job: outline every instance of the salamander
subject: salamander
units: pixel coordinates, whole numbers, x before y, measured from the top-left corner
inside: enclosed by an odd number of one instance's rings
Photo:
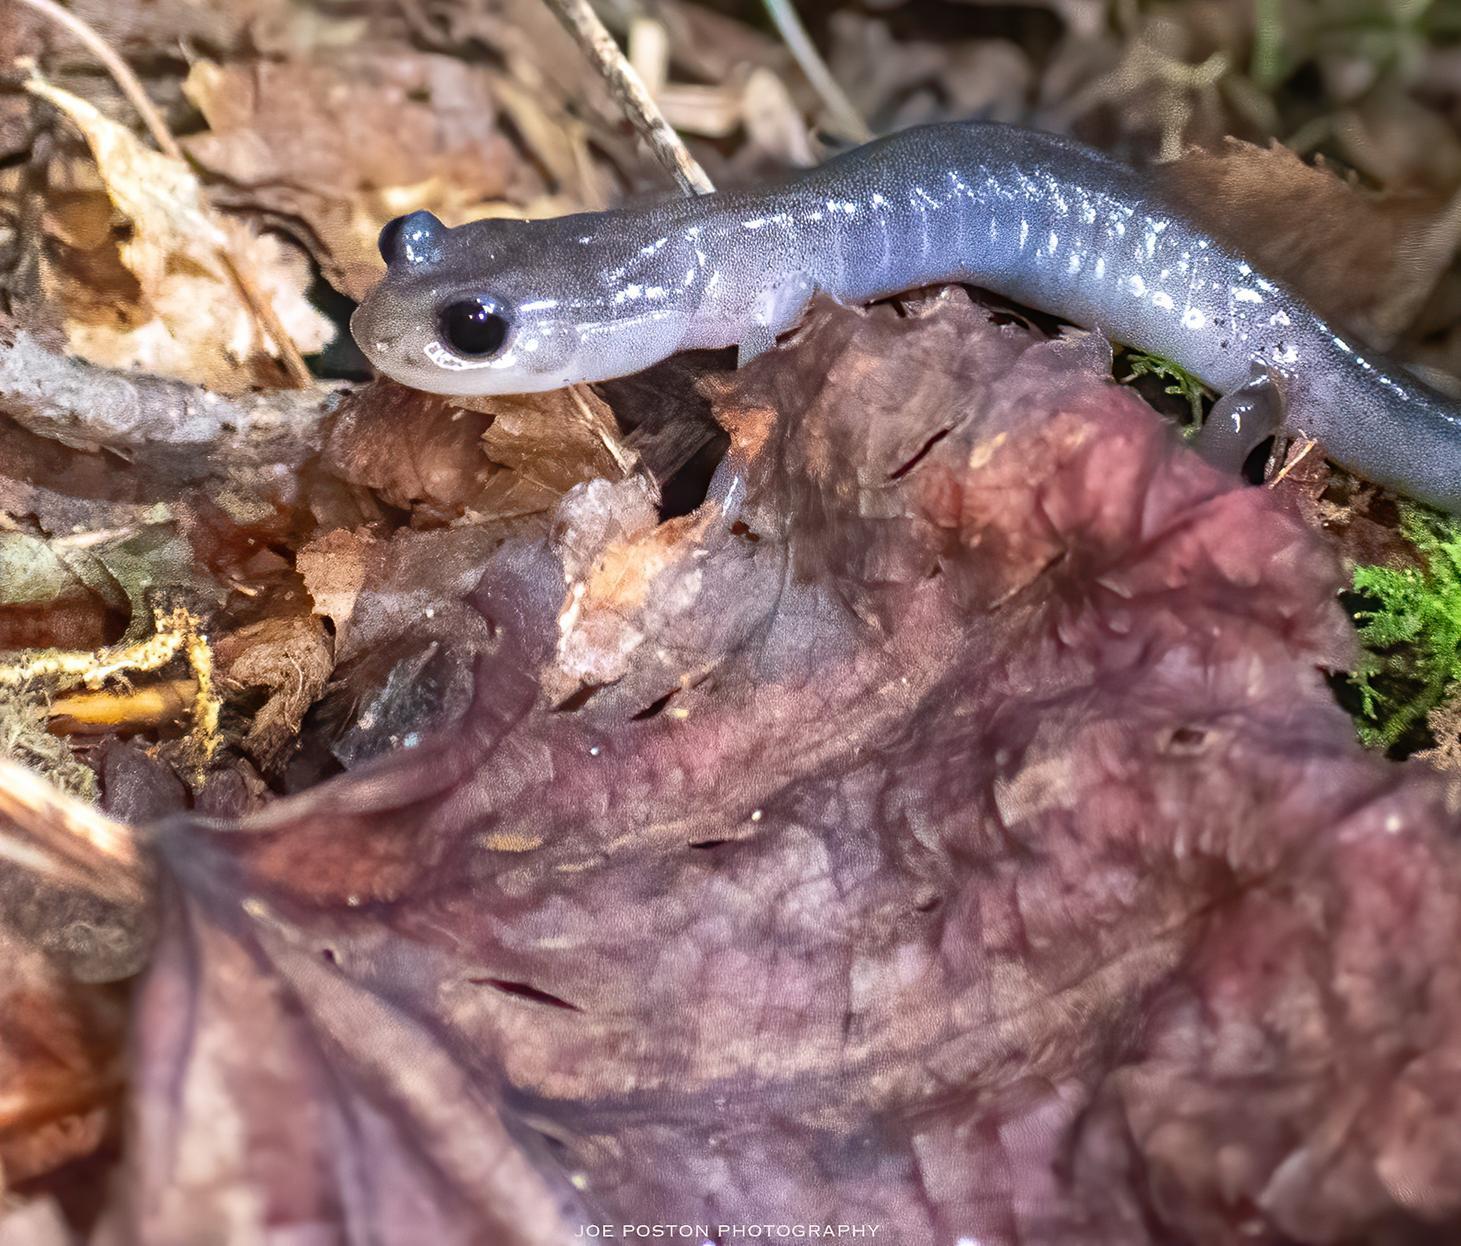
[[[1222,395],[1203,429],[1202,449],[1233,466],[1279,424],[1317,438],[1334,461],[1368,479],[1448,511],[1461,512],[1461,411],[1457,404],[1329,325],[1294,293],[1172,207],[1150,175],[1070,139],[1007,125],[962,121],[914,128],[862,145],[776,186],[540,220],[480,220],[449,229],[426,211],[396,219],[381,232],[387,274],[354,314],[351,331],[378,370],[412,387],[443,394],[524,393],[626,376],[683,349],[736,347],[742,365],[771,348],[818,293],[853,305],[948,281],[975,285],[1174,362]]]

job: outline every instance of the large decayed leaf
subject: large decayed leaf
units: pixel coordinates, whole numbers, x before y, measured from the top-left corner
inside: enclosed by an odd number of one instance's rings
[[[1105,380],[1100,339],[1043,342],[956,296],[897,313],[822,312],[796,346],[710,389],[733,446],[700,510],[662,525],[635,481],[585,485],[567,497],[549,537],[511,540],[492,556],[472,601],[493,639],[478,661],[474,704],[458,727],[230,827],[169,823],[160,845],[177,883],[138,1013],[129,1213],[115,1212],[139,1242],[553,1242],[589,1223],[874,1224],[891,1243],[1328,1242],[1458,1220],[1461,865],[1437,789],[1396,779],[1357,749],[1318,669],[1349,654],[1331,559],[1263,490],[1238,487],[1197,461],[1136,398]]]

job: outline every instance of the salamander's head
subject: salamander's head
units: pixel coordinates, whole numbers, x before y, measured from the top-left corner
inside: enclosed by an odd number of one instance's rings
[[[388,272],[353,315],[350,330],[363,352],[382,373],[409,386],[441,394],[517,394],[553,389],[577,382],[606,380],[642,369],[674,352],[683,338],[687,317],[664,283],[647,286],[633,270],[643,249],[599,217],[583,216],[541,221],[485,220],[450,229],[428,212],[417,212],[388,223],[378,241]],[[648,291],[658,291],[658,300],[645,298]]]

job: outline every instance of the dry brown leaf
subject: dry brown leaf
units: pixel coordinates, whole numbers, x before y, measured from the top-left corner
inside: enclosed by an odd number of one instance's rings
[[[326,445],[324,462],[339,478],[375,491],[391,506],[414,506],[413,517],[425,523],[467,519],[478,524],[545,513],[572,487],[590,479],[623,477],[638,460],[622,438],[609,405],[585,387],[528,396],[446,400],[382,381],[357,392],[341,406]]]
[[[367,575],[366,566],[369,548],[377,543],[370,535],[338,530],[323,536],[298,553],[297,568],[314,603],[315,614],[330,620],[337,636],[343,640]]]
[[[125,1016],[125,996],[111,987],[82,987],[67,974],[62,964],[8,926],[0,926],[0,949],[7,967],[0,989],[0,1083],[5,1089],[0,1098],[0,1191],[94,1150],[111,1126],[122,1076],[121,1048]],[[61,910],[55,925],[63,927],[67,900],[26,890],[17,870],[3,880],[7,920],[44,901]],[[69,915],[80,920],[79,909]]]
[[[91,362],[117,368],[135,368],[200,384],[220,392],[240,392],[274,375],[260,331],[220,258],[225,249],[252,275],[296,345],[305,353],[317,352],[334,336],[334,326],[310,305],[305,293],[310,280],[307,264],[275,237],[257,235],[211,212],[196,176],[183,164],[144,145],[130,130],[108,119],[87,101],[37,78],[27,88],[59,108],[82,133],[94,157],[107,199],[130,223],[130,234],[121,241],[99,236],[97,205],[72,204],[56,225],[75,242],[78,213],[91,212],[87,251],[116,259],[136,284],[130,292],[114,283],[98,297],[78,289],[54,266],[49,267],[49,295],[57,303],[69,349]],[[110,315],[98,315],[96,303],[107,305]]]
[[[482,438],[492,460],[527,476],[560,493],[583,481],[601,478],[618,479],[629,473],[634,457],[620,439],[612,411],[589,387],[577,386],[566,389],[528,396],[501,396],[467,401],[464,405],[492,416],[492,423]]]
[[[355,391],[344,400],[332,422],[323,457],[324,466],[345,481],[374,491],[390,506],[411,509],[415,518],[440,521],[460,518],[467,509],[480,510],[475,503],[494,471],[481,442],[490,421],[486,415],[461,409],[449,401],[384,381]]]
[[[227,64],[197,62],[183,89],[209,122],[209,131],[184,141],[190,155],[212,172],[239,185],[256,205],[304,220],[320,245],[327,275],[344,292],[358,298],[380,273],[374,240],[383,222],[400,213],[426,207],[452,223],[481,213],[482,204],[500,199],[519,170],[516,154],[499,131],[489,75],[483,67],[402,47],[349,51],[307,59]]]
[[[602,1223],[870,1223],[888,1243],[1019,1242],[1026,1246],[1445,1241],[1460,1223],[1461,980],[1451,967],[1461,922],[1461,858],[1435,786],[1362,755],[1317,669],[1349,656],[1337,567],[1321,542],[1262,489],[1245,489],[1198,461],[1110,372],[1099,338],[1046,342],[955,295],[911,310],[814,310],[806,334],[708,390],[734,446],[700,513],[660,526],[637,481],[597,482],[568,496],[554,526],[453,566],[458,586],[482,572],[469,609],[492,637],[473,663],[477,695],[456,728],[427,735],[384,702],[394,754],[245,822],[170,821],[155,838],[175,885],[133,1026],[134,1121],[117,1231],[140,1242],[194,1243],[225,1221],[239,1240],[303,1222],[343,1241],[366,1206],[379,1242],[550,1246]],[[350,644],[402,686],[424,667],[399,656],[431,618],[460,528],[321,542],[317,560],[355,563]],[[585,673],[615,681],[564,704],[552,681]],[[565,647],[564,587],[582,606]]]
[[[267,688],[269,698],[253,716],[243,746],[266,772],[276,768],[297,738],[304,715],[320,696],[333,668],[333,647],[319,618],[309,615],[267,618],[238,630],[218,644],[218,657],[225,677],[238,685]]]
[[[1461,237],[1461,197],[1446,203],[1433,195],[1369,193],[1324,169],[1311,166],[1277,143],[1265,148],[1229,139],[1218,152],[1192,151],[1161,169],[1166,192],[1203,224],[1250,255],[1262,268],[1289,282],[1323,314],[1381,348],[1392,348],[1415,318],[1442,273],[1454,260]]]

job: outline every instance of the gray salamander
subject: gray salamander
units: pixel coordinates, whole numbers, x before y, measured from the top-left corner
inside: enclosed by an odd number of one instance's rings
[[[682,349],[737,346],[742,364],[766,350],[798,320],[815,292],[856,304],[941,282],[969,282],[1172,360],[1223,394],[1203,433],[1208,454],[1235,465],[1278,422],[1318,438],[1335,461],[1369,479],[1444,509],[1461,513],[1461,408],[1408,374],[1360,348],[1325,323],[1288,288],[1264,276],[1167,205],[1138,171],[1068,139],[998,124],[953,123],[908,130],[852,150],[782,185],[752,193],[720,193],[638,207],[534,221],[487,220],[449,229],[425,211],[392,221],[380,236],[387,275],[356,312],[351,331],[379,371],[410,386],[443,394],[521,393],[608,379],[640,370]]]

